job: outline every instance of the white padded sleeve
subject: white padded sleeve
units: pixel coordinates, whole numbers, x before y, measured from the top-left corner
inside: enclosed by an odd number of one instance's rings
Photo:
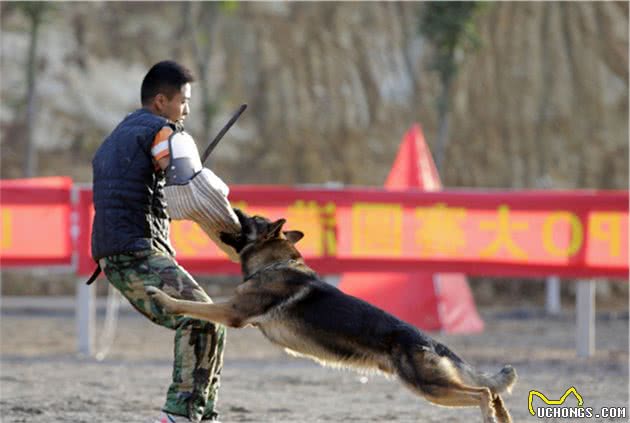
[[[175,220],[191,220],[197,223],[219,248],[227,254],[232,261],[239,262],[239,257],[233,248],[221,242],[218,235],[222,232],[241,233],[240,225],[228,199],[229,189],[225,183],[209,169],[204,168],[185,185],[171,185],[164,188],[168,211],[171,218]]]

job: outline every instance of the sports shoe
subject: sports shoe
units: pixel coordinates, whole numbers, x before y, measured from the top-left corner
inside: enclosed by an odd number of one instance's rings
[[[175,415],[169,413],[163,412],[161,412],[161,413],[157,419],[153,420],[153,422],[151,423],[179,423],[190,422],[190,421],[187,417]]]

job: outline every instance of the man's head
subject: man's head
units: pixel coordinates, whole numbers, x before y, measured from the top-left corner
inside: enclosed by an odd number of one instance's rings
[[[143,107],[147,108],[152,112],[168,119],[173,122],[183,121],[189,112],[189,102],[191,94],[191,87],[190,83],[194,81],[192,74],[188,69],[173,61],[161,61],[153,66],[144,77],[141,88],[141,99]]]

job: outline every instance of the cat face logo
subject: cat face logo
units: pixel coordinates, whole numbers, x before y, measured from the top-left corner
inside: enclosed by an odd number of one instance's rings
[[[532,416],[535,416],[536,414],[533,407],[533,397],[536,396],[540,398],[545,404],[550,405],[562,405],[570,394],[574,394],[577,400],[577,404],[579,407],[583,407],[583,400],[582,396],[578,393],[575,387],[571,386],[571,387],[567,389],[560,399],[556,400],[552,400],[548,399],[545,395],[538,391],[533,390],[529,392],[528,403],[529,411]]]

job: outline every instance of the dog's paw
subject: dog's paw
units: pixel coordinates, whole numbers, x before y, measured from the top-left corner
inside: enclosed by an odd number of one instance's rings
[[[158,295],[159,293],[163,293],[162,292],[159,288],[152,286],[147,286],[145,289],[148,294],[153,297]]]
[[[170,312],[173,307],[172,306],[173,300],[165,293],[158,288],[153,286],[149,286],[145,288],[149,296],[159,305],[166,310]]]

